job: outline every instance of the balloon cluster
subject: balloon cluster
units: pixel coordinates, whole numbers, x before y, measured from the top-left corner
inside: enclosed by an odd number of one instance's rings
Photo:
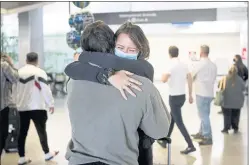
[[[94,18],[93,14],[88,11],[81,11],[80,13],[76,13],[71,15],[68,21],[70,28],[71,26],[71,31],[67,33],[66,38],[68,46],[75,50],[79,48],[80,48],[80,39],[84,29],[87,25],[92,23],[94,22]],[[88,6],[90,2],[73,2],[74,5],[82,9]]]

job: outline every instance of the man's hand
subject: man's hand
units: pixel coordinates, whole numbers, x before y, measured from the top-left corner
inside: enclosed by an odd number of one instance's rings
[[[13,66],[13,61],[11,57],[7,55],[3,55],[2,58],[11,66]]]
[[[193,97],[191,96],[189,96],[189,103],[192,104],[193,102]]]
[[[7,60],[10,65],[13,66],[13,61],[11,57],[9,56],[7,56]]]
[[[121,94],[125,100],[127,100],[127,96],[125,94],[124,90],[125,90],[130,94],[135,97],[137,97],[136,96],[132,90],[129,88],[133,88],[139,91],[142,91],[141,88],[138,87],[142,85],[142,83],[134,79],[129,77],[133,75],[134,74],[127,71],[121,70],[123,71],[120,71],[116,72],[113,76],[109,77],[108,81],[116,88],[121,92]]]
[[[80,54],[81,53],[75,53],[74,56],[74,61],[78,61]]]
[[[49,110],[50,114],[53,114],[54,112],[54,107],[50,107]]]
[[[170,74],[163,74],[162,77],[162,82],[165,83],[169,80]]]

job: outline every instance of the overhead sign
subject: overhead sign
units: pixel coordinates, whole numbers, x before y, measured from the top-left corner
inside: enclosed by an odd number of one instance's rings
[[[175,23],[186,22],[207,21],[216,21],[217,9],[194,9],[190,10],[177,10],[153,11],[133,12],[126,12],[106,13],[94,13],[95,20],[101,20],[110,25],[111,24],[121,24],[127,21],[128,21],[139,24],[145,24],[166,23],[170,23],[174,22]]]
[[[217,19],[218,21],[229,20],[247,20],[247,7],[242,7],[238,8],[223,8],[217,9]]]

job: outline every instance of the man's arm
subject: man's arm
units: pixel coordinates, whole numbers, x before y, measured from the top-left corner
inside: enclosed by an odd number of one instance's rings
[[[192,69],[191,73],[192,77],[192,80],[195,81],[197,75],[201,67],[201,65],[199,61],[198,63],[196,63]]]
[[[68,65],[66,67],[64,71],[66,75],[70,78],[74,80],[85,80],[94,82],[98,82],[98,77],[99,73],[103,72],[105,70],[102,68],[100,68],[96,66],[91,65],[87,63],[83,64],[78,61],[74,61],[76,62],[71,63]]]
[[[55,111],[54,110],[54,100],[51,89],[47,81],[47,76],[45,72],[44,71],[44,75],[40,77],[38,77],[38,80],[41,87],[41,91],[47,107],[49,107],[50,111]],[[54,112],[50,112],[52,113]]]
[[[12,67],[9,63],[5,62],[1,62],[3,73],[6,78],[13,84],[13,83],[17,83],[19,79],[18,70]]]
[[[190,104],[193,103],[193,98],[192,91],[193,81],[191,73],[188,73],[187,76],[187,80],[189,92],[189,100]]]
[[[168,82],[169,77],[170,79],[170,74],[168,72],[167,74],[163,74],[162,79],[163,84],[164,83]]]
[[[172,73],[172,68],[169,64],[166,69],[164,74],[162,76],[162,82],[164,83],[168,82],[169,79]]]
[[[168,133],[171,119],[171,117],[163,101],[159,92],[155,87],[153,91],[152,91],[150,95],[148,95],[146,102],[146,110],[140,125],[140,127],[144,132],[145,134],[154,139],[160,139],[166,137]]]
[[[88,65],[89,61],[91,63],[93,63],[101,67],[102,68],[111,68],[117,71],[124,70],[134,73],[134,74],[142,76],[148,78],[152,81],[153,81],[154,73],[154,69],[153,67],[148,61],[144,60],[131,60],[123,58],[118,57],[113,54],[104,53],[96,52],[88,52],[84,51],[79,57],[79,62],[83,64],[84,65]]]

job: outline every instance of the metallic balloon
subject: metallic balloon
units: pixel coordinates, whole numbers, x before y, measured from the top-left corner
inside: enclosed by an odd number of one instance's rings
[[[82,9],[87,7],[90,3],[91,2],[83,1],[84,2],[80,1],[74,1],[73,4],[77,7]]]
[[[78,32],[74,30],[73,30],[69,32],[68,32],[66,36],[66,39],[68,46],[75,50],[81,47],[80,46],[81,33]]]
[[[85,27],[89,24],[90,24],[94,22],[94,18],[93,14],[87,11],[83,11],[85,12],[75,14],[74,19],[74,26],[77,31],[83,31]]]

